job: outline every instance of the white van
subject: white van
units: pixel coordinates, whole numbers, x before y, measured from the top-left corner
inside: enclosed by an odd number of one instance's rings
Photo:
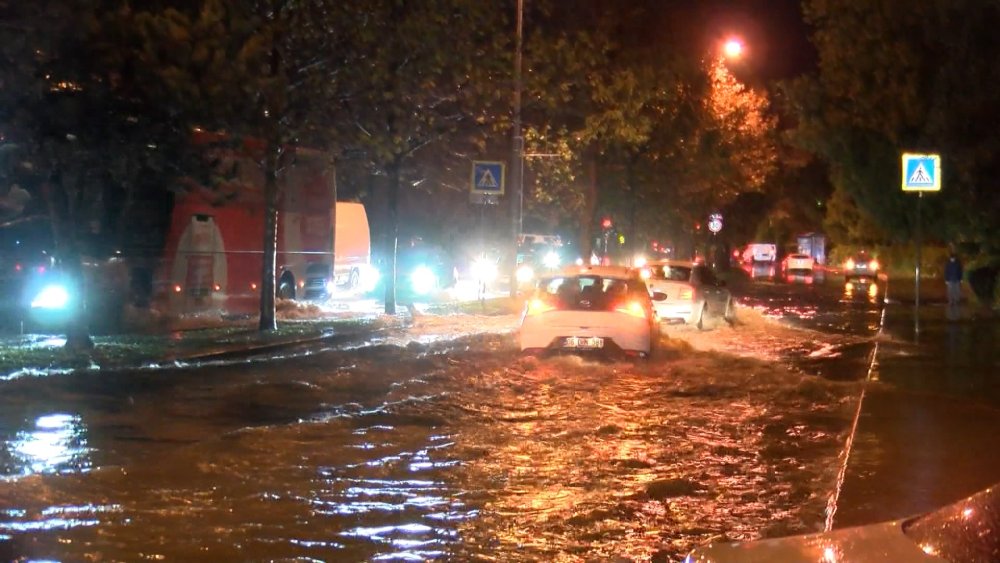
[[[374,285],[375,270],[371,266],[371,241],[370,230],[366,212],[363,204],[354,202],[337,202],[335,210],[331,210],[331,220],[335,226],[334,239],[333,268],[325,261],[308,264],[305,279],[305,299],[310,300],[325,300],[332,296],[337,290],[346,291],[362,290]]]
[[[777,257],[777,249],[775,244],[769,243],[750,243],[745,249],[743,253],[742,258],[745,263],[764,262],[775,262]]]

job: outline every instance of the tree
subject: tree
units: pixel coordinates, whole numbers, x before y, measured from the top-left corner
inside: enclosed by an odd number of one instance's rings
[[[834,186],[849,197],[896,241],[907,240],[915,231],[914,198],[899,189],[901,151],[939,152],[944,164],[944,193],[934,196],[938,204],[925,207],[925,231],[944,241],[966,241],[992,260],[1000,259],[1000,238],[994,226],[1000,211],[1000,195],[991,187],[1000,168],[994,156],[1000,145],[1000,136],[992,125],[1000,112],[996,90],[981,85],[996,83],[1000,70],[993,63],[1000,54],[1000,44],[994,31],[1000,22],[1000,6],[992,2],[936,0],[917,4],[893,0],[855,1],[834,7],[824,0],[808,0],[804,5],[805,16],[815,30],[813,37],[820,59],[818,74],[784,85],[800,120],[794,136],[798,144],[823,158],[829,165]]]
[[[339,74],[343,67],[343,46],[350,43],[352,26],[365,16],[358,3],[321,1],[304,3],[287,0],[265,0],[242,3],[205,0],[190,12],[172,8],[154,12],[140,12],[129,15],[143,44],[139,64],[155,75],[179,111],[197,121],[205,129],[221,132],[237,152],[257,163],[263,175],[264,234],[260,289],[259,330],[266,331],[276,329],[275,300],[278,204],[288,168],[293,164],[295,147],[302,143],[334,153],[330,116],[338,101]]]
[[[404,184],[420,183],[424,176],[417,167],[416,156],[443,149],[441,143],[448,138],[450,154],[460,153],[467,163],[470,151],[483,144],[481,139],[487,125],[495,121],[494,111],[505,92],[496,85],[506,83],[506,37],[497,30],[507,29],[505,14],[489,3],[466,0],[430,0],[418,3],[379,0],[363,3],[366,17],[358,22],[356,43],[342,73],[349,87],[341,105],[348,118],[340,125],[345,144],[365,151],[371,171],[384,181],[375,184],[386,209],[382,248],[385,286],[385,313],[396,313],[396,254],[399,225],[399,197]],[[441,162],[442,153],[428,158]]]
[[[1,121],[4,126],[5,141],[17,157],[7,160],[6,175],[32,190],[34,197],[45,202],[60,268],[74,287],[76,309],[67,330],[67,348],[87,349],[93,346],[87,323],[86,298],[107,297],[106,291],[87,291],[81,257],[106,254],[121,242],[121,231],[115,227],[122,217],[122,208],[114,202],[137,188],[143,178],[158,173],[167,184],[186,152],[188,131],[124,64],[131,45],[118,43],[114,28],[100,17],[113,11],[116,3],[97,0],[50,0],[5,7],[10,16],[2,28],[5,57],[15,64],[5,67],[2,90],[4,99]]]

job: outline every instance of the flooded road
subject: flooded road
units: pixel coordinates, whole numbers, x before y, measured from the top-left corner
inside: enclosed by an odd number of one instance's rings
[[[72,374],[6,381],[0,395],[0,548],[16,558],[70,561],[429,560],[573,561],[587,559],[677,560],[691,548],[709,541],[777,536],[821,529],[863,376],[872,309],[845,307],[835,295],[807,288],[756,284],[749,289],[740,325],[703,331],[673,328],[661,354],[648,362],[621,362],[569,357],[521,358],[510,335],[484,335],[447,343],[321,351],[302,357],[190,369]]]

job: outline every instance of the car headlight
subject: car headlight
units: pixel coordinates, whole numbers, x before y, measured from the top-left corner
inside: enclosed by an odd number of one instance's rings
[[[425,294],[434,290],[437,285],[437,277],[433,271],[426,266],[419,266],[411,273],[410,280],[413,291],[418,294]]]
[[[543,258],[542,262],[544,267],[551,269],[557,268],[560,263],[560,258],[558,254],[553,251],[549,251]]]
[[[516,274],[516,278],[519,283],[524,283],[528,282],[532,280],[534,276],[534,272],[531,267],[526,265],[522,265],[517,269]]]
[[[497,265],[493,262],[483,258],[475,259],[471,266],[471,272],[474,278],[474,279],[486,282],[491,282],[495,280],[498,274]]]
[[[69,293],[66,288],[60,285],[47,285],[35,296],[30,305],[32,309],[64,309],[69,302]]]
[[[641,255],[637,255],[634,259],[633,263],[635,267],[639,268],[643,268],[647,263],[647,259]]]

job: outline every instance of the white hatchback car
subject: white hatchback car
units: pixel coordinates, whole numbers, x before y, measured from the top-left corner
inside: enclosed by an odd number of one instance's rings
[[[782,262],[782,269],[786,274],[807,273],[812,273],[815,263],[814,258],[806,254],[794,253],[786,256]]]
[[[663,294],[662,298],[654,301],[654,308],[661,321],[666,322],[677,321],[693,325],[700,329],[704,328],[706,319],[710,317],[721,318],[731,324],[735,321],[736,309],[735,301],[730,292],[707,265],[697,262],[674,260],[657,260],[647,264],[643,273],[650,291]]]
[[[612,266],[575,266],[541,278],[524,309],[519,335],[521,351],[623,352],[627,355],[646,357],[652,352],[659,337],[659,326],[648,289],[638,270]]]

